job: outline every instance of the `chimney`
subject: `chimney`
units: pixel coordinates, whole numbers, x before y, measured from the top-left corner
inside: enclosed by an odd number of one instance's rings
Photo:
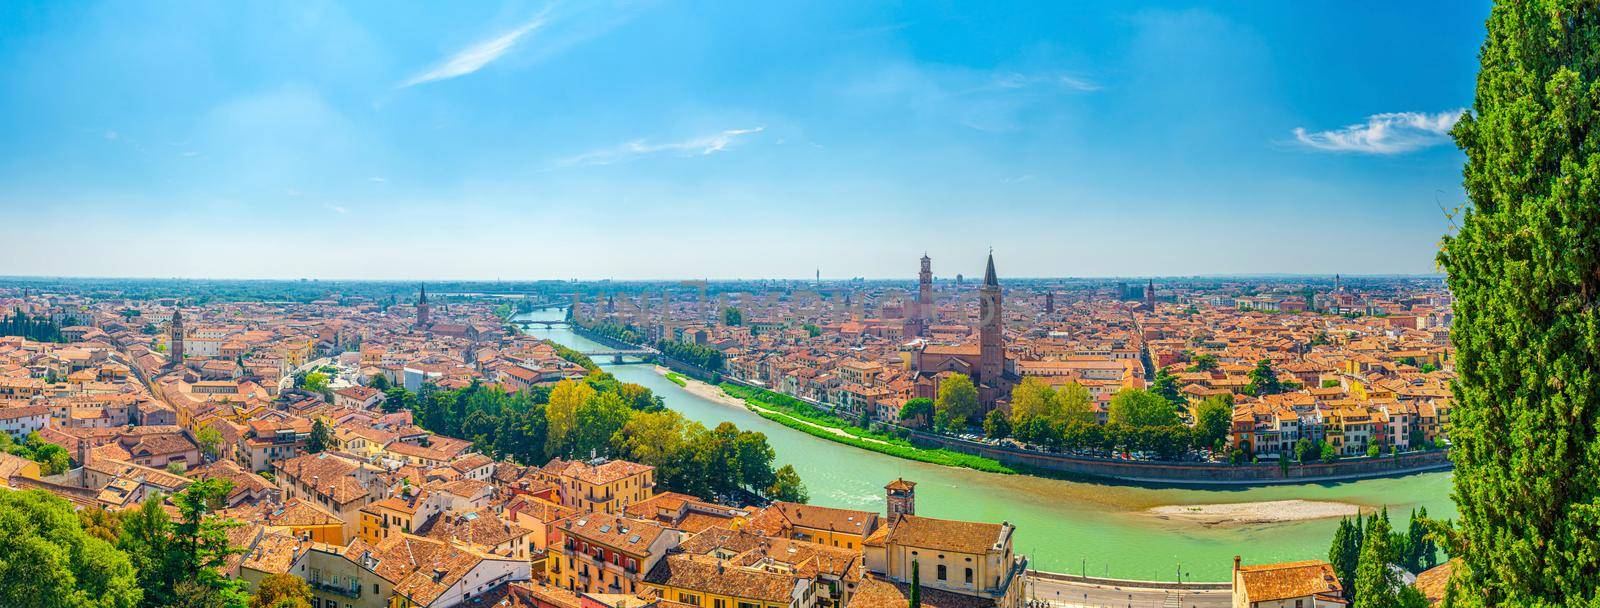
[[[1233,569],[1235,572],[1239,570],[1241,566],[1241,556],[1236,555],[1233,560],[1234,562]]]

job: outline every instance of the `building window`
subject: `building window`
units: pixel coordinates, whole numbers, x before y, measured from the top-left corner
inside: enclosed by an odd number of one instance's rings
[[[965,569],[965,583],[972,584],[974,579],[974,573],[972,568],[969,567]]]
[[[944,564],[937,565],[937,579],[942,581],[947,579],[947,568]]]

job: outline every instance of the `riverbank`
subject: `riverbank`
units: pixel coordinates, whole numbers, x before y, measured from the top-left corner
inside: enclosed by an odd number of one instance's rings
[[[1158,518],[1185,521],[1207,526],[1279,523],[1345,517],[1360,514],[1360,506],[1349,503],[1294,499],[1290,500],[1192,505],[1168,505],[1155,507],[1145,510],[1146,514]]]
[[[945,466],[969,468],[992,473],[1013,474],[1018,471],[995,460],[942,449],[931,449],[918,447],[905,440],[853,426],[835,417],[816,411],[804,411],[801,407],[783,402],[794,398],[761,389],[724,383],[720,387],[686,376],[678,375],[685,390],[708,400],[747,409],[766,419],[792,429],[823,439],[896,457]],[[664,376],[673,372],[657,365],[656,371]],[[679,380],[667,378],[677,384]]]

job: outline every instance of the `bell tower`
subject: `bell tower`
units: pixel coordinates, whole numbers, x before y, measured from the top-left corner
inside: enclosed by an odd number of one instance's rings
[[[427,298],[425,285],[421,285],[419,297],[416,307],[416,316],[415,327],[418,329],[426,329],[429,325],[429,306]]]
[[[886,486],[887,518],[892,526],[901,515],[915,515],[915,495],[914,490],[916,483],[902,479],[897,479]]]
[[[183,365],[184,356],[184,341],[185,329],[180,310],[175,307],[169,325],[169,364],[175,367]]]
[[[993,406],[1002,388],[1005,360],[1005,352],[1002,319],[1002,292],[999,285],[991,252],[988,258],[984,280],[979,290],[980,318],[979,336],[980,352],[978,371],[979,375],[978,381],[981,401],[987,406]]]

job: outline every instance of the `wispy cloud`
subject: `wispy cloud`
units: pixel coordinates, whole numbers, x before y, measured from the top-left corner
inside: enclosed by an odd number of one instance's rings
[[[389,180],[381,176],[373,176],[368,178],[370,182],[379,183],[385,183]]]
[[[455,78],[476,72],[500,58],[515,47],[522,38],[545,24],[545,14],[541,14],[511,30],[494,37],[472,44],[428,69],[413,76],[399,86],[406,87],[433,81]]]
[[[1297,127],[1293,132],[1297,141],[1304,146],[1323,151],[1375,154],[1394,154],[1403,153],[1448,142],[1448,133],[1465,110],[1455,109],[1437,113],[1407,112],[1373,114],[1364,123],[1354,124],[1337,129],[1321,131],[1309,131]]]
[[[705,156],[724,151],[736,145],[742,138],[762,132],[765,126],[758,126],[753,128],[727,130],[716,133],[678,141],[655,143],[642,139],[629,142],[613,147],[588,152],[558,161],[555,166],[562,167],[612,164],[647,156],[660,155],[673,155],[685,157]]]
[[[329,205],[328,208],[330,210],[340,214],[348,214],[348,209],[342,206],[336,205]]]
[[[1030,74],[1015,72],[1007,72],[996,75],[989,85],[1001,89],[1019,89],[1039,85],[1054,86],[1070,90],[1085,92],[1093,92],[1102,89],[1101,85],[1093,81],[1073,75],[1062,73]]]

